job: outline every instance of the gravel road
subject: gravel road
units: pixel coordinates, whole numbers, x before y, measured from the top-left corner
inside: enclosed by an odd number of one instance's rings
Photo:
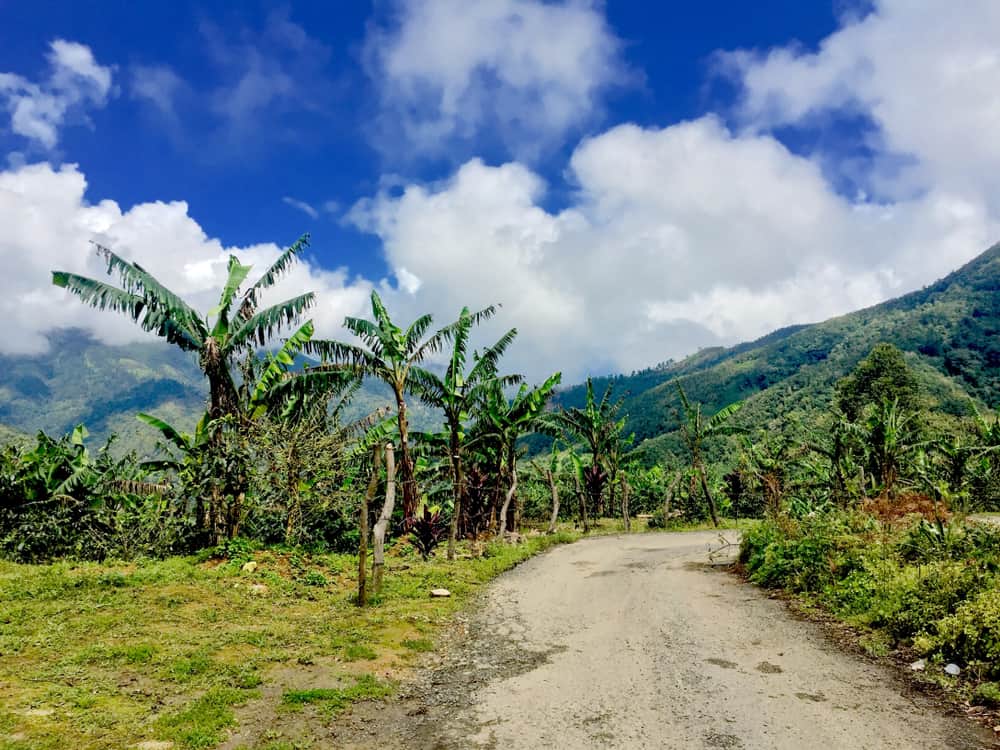
[[[395,702],[361,706],[331,730],[335,747],[456,749],[717,748],[776,749],[975,748],[994,747],[992,733],[962,718],[946,715],[927,698],[908,690],[890,670],[841,651],[825,637],[817,625],[790,617],[786,606],[710,564],[709,549],[721,546],[715,532],[600,537],[552,550],[500,578],[472,611],[457,623],[454,642]]]

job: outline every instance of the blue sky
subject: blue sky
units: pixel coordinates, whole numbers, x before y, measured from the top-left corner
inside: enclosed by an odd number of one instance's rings
[[[534,375],[561,367],[571,376],[646,366],[709,345],[739,341],[789,323],[819,319],[916,288],[983,250],[997,232],[996,146],[981,141],[996,119],[998,13],[989,0],[973,1],[957,20],[945,2],[709,1],[694,3],[403,0],[372,3],[109,3],[39,2],[0,6],[0,153],[0,217],[20,230],[0,242],[0,254],[23,266],[6,297],[40,305],[57,299],[44,285],[44,263],[94,270],[85,240],[96,235],[144,262],[197,300],[208,294],[229,251],[259,260],[308,230],[314,250],[298,283],[318,287],[320,330],[334,336],[342,314],[360,312],[368,290],[379,286],[402,317],[430,308],[442,321],[462,306],[502,302],[523,337],[516,363]],[[129,337],[128,327],[84,316],[30,313],[6,310],[27,331],[5,347],[26,352],[42,350],[46,329],[79,323],[114,341]],[[51,225],[32,232],[42,214]]]

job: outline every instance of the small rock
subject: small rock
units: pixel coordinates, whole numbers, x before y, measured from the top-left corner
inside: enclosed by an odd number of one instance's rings
[[[258,568],[258,563],[254,561],[249,561],[242,566],[242,571],[246,573],[252,573]]]
[[[267,586],[263,584],[254,584],[249,587],[250,591],[256,594],[267,594],[268,590]]]
[[[437,598],[450,597],[452,593],[448,590],[443,588],[439,588],[437,589],[431,590],[430,595],[433,598]]]
[[[924,659],[921,659],[917,661],[910,664],[910,669],[919,672],[924,671],[926,667],[926,663]]]
[[[958,676],[961,672],[961,668],[957,665],[953,663],[949,663],[949,664],[945,666],[944,671],[948,674],[952,676]]]

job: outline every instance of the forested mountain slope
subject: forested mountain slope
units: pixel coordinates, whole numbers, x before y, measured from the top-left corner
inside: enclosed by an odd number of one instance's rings
[[[58,436],[83,422],[89,430],[95,447],[112,434],[119,436],[117,450],[136,449],[141,455],[153,451],[160,434],[134,417],[138,411],[149,412],[186,431],[191,431],[204,410],[208,386],[193,356],[158,341],[118,346],[106,345],[81,330],[64,330],[51,333],[49,352],[33,356],[0,355],[0,443],[16,438],[17,433],[33,434],[39,430]],[[346,418],[358,418],[392,402],[390,391],[383,384],[367,381],[352,400]],[[417,429],[437,428],[437,415],[414,400],[411,418]]]
[[[690,399],[701,401],[709,413],[740,399],[748,402],[739,419],[748,427],[774,428],[791,419],[815,420],[828,410],[835,381],[849,373],[877,342],[886,341],[902,349],[923,387],[930,408],[948,414],[967,414],[971,401],[994,409],[1000,401],[1000,244],[955,272],[924,289],[882,304],[816,324],[782,329],[756,341],[727,349],[717,348],[702,351],[682,361],[626,376],[595,379],[595,388],[602,391],[610,381],[618,394],[626,394],[625,411],[629,414],[628,431],[634,431],[642,452],[652,459],[661,457],[675,441],[669,435],[678,428],[675,380],[680,380]],[[582,405],[585,390],[579,386],[560,392],[557,402],[562,405]]]

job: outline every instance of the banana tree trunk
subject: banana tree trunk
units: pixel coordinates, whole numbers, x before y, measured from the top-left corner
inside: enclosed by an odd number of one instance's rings
[[[404,523],[408,526],[411,522],[418,504],[418,495],[415,480],[414,464],[411,455],[408,442],[408,432],[407,409],[402,389],[394,386],[398,418],[398,425],[400,436],[400,457],[399,476],[402,487],[402,506],[404,518]]]
[[[579,473],[574,471],[574,475],[576,494],[578,499],[579,507],[580,520],[584,533],[589,533],[589,528],[587,510],[587,499],[580,482]]]
[[[621,503],[624,526],[626,533],[630,533],[631,529],[631,524],[629,503],[630,499],[630,488],[624,473],[622,473]]]
[[[507,516],[510,505],[517,491],[517,473],[515,460],[512,456],[508,463],[508,473],[510,477],[510,483],[500,514],[500,524],[498,537],[502,539],[506,532],[507,526]]]

